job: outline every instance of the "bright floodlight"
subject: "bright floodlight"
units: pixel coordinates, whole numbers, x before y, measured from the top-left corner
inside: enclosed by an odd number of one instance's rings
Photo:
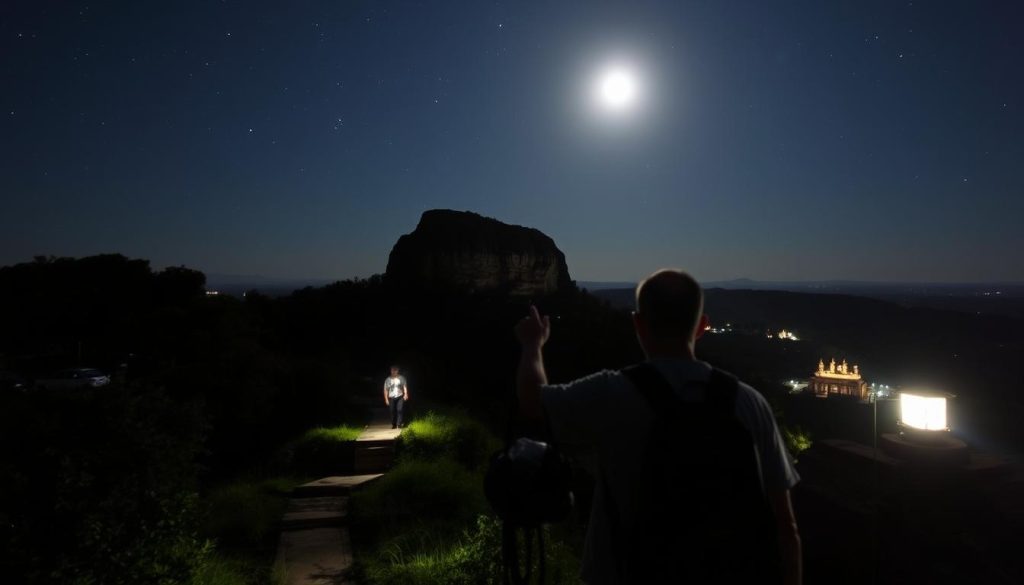
[[[613,110],[621,110],[626,109],[634,103],[637,93],[637,82],[633,72],[621,67],[616,67],[606,71],[601,75],[598,87],[598,96],[602,104],[607,108]]]
[[[900,396],[900,418],[903,424],[914,429],[927,430],[948,430],[946,416],[946,397],[940,396],[902,392]]]

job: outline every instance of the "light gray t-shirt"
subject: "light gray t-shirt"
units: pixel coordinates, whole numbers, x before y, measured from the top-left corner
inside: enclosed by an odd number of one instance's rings
[[[388,377],[385,382],[385,388],[387,389],[389,398],[398,398],[403,396],[406,386],[406,382],[405,377],[400,375],[396,377]]]
[[[618,510],[619,518],[635,518],[626,497],[628,481],[642,472],[643,456],[647,443],[647,430],[655,418],[642,394],[618,371],[605,370],[569,383],[543,386],[541,392],[542,402],[555,440],[564,453],[572,456],[597,477],[604,476],[604,481],[597,481],[583,559],[582,578],[590,585],[616,583],[616,552],[613,548],[607,514],[606,485]],[[751,435],[759,461],[763,485],[768,493],[791,489],[799,480],[766,399],[749,386],[740,382],[735,403],[735,417]],[[712,367],[705,362],[680,359],[660,358],[651,360],[683,402],[702,400]],[[671,494],[666,494],[666,502],[671,501]]]

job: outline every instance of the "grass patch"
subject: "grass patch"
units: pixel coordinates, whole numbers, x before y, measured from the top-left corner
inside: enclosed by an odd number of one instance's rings
[[[300,443],[331,442],[343,442],[355,440],[363,430],[361,427],[357,427],[346,425],[341,425],[334,427],[320,427],[311,429],[304,434],[300,440]]]
[[[500,525],[491,517],[479,515],[472,529],[465,530],[459,538],[446,540],[425,529],[413,530],[400,535],[382,544],[373,562],[368,565],[366,575],[370,582],[380,585],[395,585],[413,583],[428,585],[435,584],[483,584],[500,582],[501,559],[500,554]]]
[[[426,529],[411,530],[384,543],[364,569],[364,579],[376,585],[404,585],[408,583],[427,585],[502,585],[501,534],[501,522],[489,515],[479,515],[470,528],[464,530],[458,537],[445,539]],[[579,562],[564,543],[552,537],[550,530],[545,529],[546,582],[555,585],[578,585]],[[539,566],[534,554],[533,569],[535,580]],[[524,551],[524,543],[520,540],[520,550]]]
[[[268,567],[266,563],[243,557],[226,556],[222,554],[214,554],[208,559],[192,579],[191,585],[281,585],[285,583],[284,572],[281,568],[276,566]]]
[[[216,543],[215,552],[205,562],[192,580],[192,585],[259,585],[285,583],[281,569],[274,566],[279,523],[286,508],[288,496],[292,488],[307,480],[293,477],[271,477],[261,479],[236,481],[215,487],[203,499],[206,515],[202,528],[203,535]]]
[[[434,534],[445,535],[458,534],[466,526],[472,523],[478,514],[486,512],[487,504],[482,491],[482,475],[468,470],[450,459],[428,461],[407,459],[399,463],[380,479],[354,494],[351,499],[353,520],[359,530],[372,536],[373,540],[390,535],[401,534],[427,525]]]
[[[501,445],[485,426],[463,412],[458,411],[442,414],[432,411],[410,423],[403,431],[396,444],[396,454],[400,460],[431,460],[450,458],[470,470],[479,469],[485,464],[491,454]]]
[[[317,476],[346,473],[351,470],[354,453],[353,442],[364,429],[360,426],[344,424],[332,427],[320,427],[308,430],[302,436],[286,445],[277,456],[277,467],[301,475]]]
[[[219,547],[234,548],[258,548],[272,546],[276,538],[278,525],[287,505],[287,496],[291,489],[301,481],[295,478],[278,477],[251,481],[238,481],[216,487],[203,499],[208,511],[203,527],[204,536],[215,539]]]

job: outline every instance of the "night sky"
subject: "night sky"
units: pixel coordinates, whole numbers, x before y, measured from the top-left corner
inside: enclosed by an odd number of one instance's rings
[[[392,244],[414,228],[422,211],[436,207],[467,210],[545,231],[565,253],[573,279],[630,281],[664,265],[688,268],[701,280],[747,277],[767,280],[1024,281],[1024,9],[1020,2],[482,2],[33,2],[0,6],[0,265],[30,260],[35,255],[79,256],[109,252],[150,259],[155,268],[182,264],[213,273],[335,279],[383,273]],[[600,72],[614,64],[634,76],[636,99],[620,112],[601,108],[595,96]]]

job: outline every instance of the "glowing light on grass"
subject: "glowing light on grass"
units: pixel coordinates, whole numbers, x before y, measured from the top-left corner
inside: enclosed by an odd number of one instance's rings
[[[919,430],[938,431],[948,430],[947,421],[947,397],[924,393],[902,392],[900,396],[900,419],[903,425]]]

